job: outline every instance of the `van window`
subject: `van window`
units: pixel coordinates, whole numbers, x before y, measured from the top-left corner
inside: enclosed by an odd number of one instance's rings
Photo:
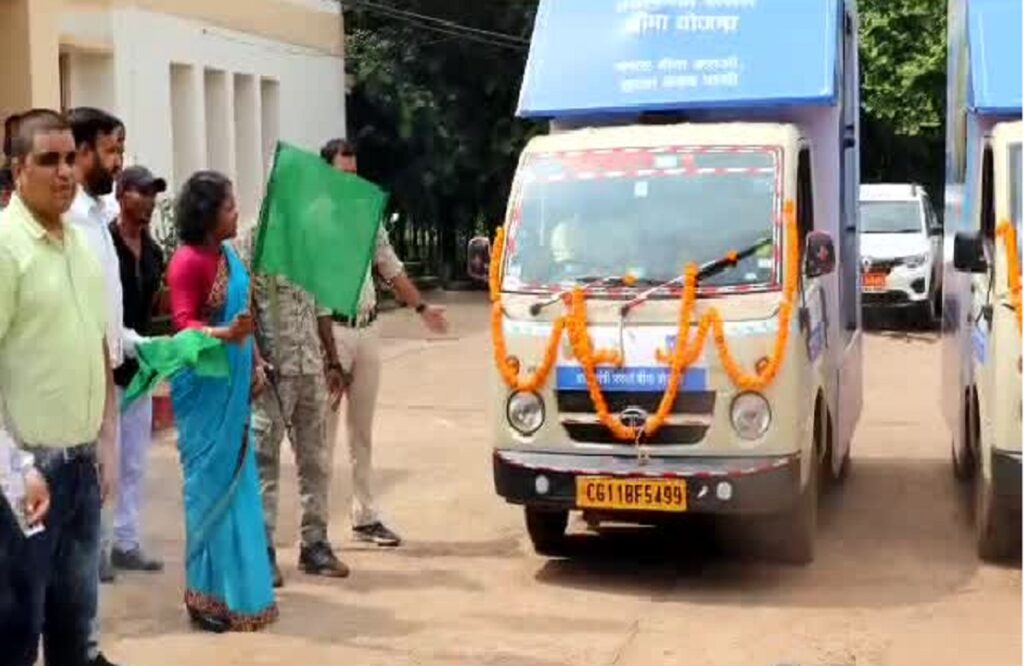
[[[987,146],[984,153],[983,161],[981,203],[981,231],[984,237],[990,240],[994,240],[995,234],[995,214],[993,166],[993,154],[991,146]]]
[[[811,159],[809,150],[805,148],[800,151],[798,159],[797,208],[797,221],[801,248],[805,247],[807,235],[814,230],[814,201],[811,174]]]

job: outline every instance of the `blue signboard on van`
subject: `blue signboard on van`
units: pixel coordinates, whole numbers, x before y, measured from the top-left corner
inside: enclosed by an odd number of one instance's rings
[[[982,115],[1019,115],[1022,107],[1022,66],[1021,51],[1022,37],[1022,3],[1018,0],[969,0],[968,5],[968,21],[972,84],[970,105],[973,110]]]
[[[841,0],[542,0],[538,10],[518,111],[522,117],[551,118],[661,110],[794,105],[834,105],[837,101],[837,45],[840,41]]]

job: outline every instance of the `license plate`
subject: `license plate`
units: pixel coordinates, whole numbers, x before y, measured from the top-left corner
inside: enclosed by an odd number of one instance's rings
[[[883,273],[868,273],[863,276],[863,286],[865,290],[885,290],[887,283],[887,275]]]
[[[599,477],[578,477],[576,485],[577,506],[581,508],[671,512],[686,512],[687,506],[686,481],[681,479],[626,479]]]

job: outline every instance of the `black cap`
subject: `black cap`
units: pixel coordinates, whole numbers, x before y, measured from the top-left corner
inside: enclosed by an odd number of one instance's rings
[[[146,167],[140,166],[131,166],[122,170],[118,179],[118,185],[117,190],[118,196],[127,190],[135,190],[145,194],[159,194],[167,191],[167,185],[164,179],[155,177]]]

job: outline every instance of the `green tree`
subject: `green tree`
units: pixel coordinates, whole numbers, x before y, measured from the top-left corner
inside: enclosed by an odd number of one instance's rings
[[[912,181],[925,185],[936,200],[941,201],[944,164],[947,20],[945,0],[863,0],[859,3],[862,81],[862,174],[864,182],[893,181],[899,182]]]
[[[473,234],[495,227],[501,221],[519,151],[538,127],[513,117],[526,55],[526,46],[506,44],[504,40],[461,36],[433,30],[420,22],[399,20],[369,9],[356,9],[347,13],[349,63],[356,82],[349,102],[351,125],[360,146],[361,167],[366,175],[390,191],[401,220],[396,242],[402,244],[411,226],[433,239],[438,255],[415,258],[428,261],[449,277],[461,275],[464,242]],[[536,3],[460,3],[447,0],[411,0],[407,2],[389,2],[388,6],[432,16],[448,17],[475,28],[517,36],[525,42],[531,28]]]

